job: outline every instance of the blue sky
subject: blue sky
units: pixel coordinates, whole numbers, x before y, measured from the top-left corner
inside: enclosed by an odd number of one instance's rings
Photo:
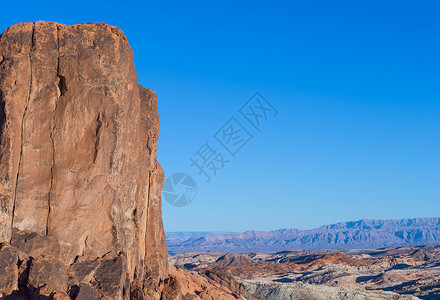
[[[310,228],[335,222],[365,218],[394,218],[439,216],[440,207],[440,140],[440,60],[440,3],[435,1],[308,1],[162,1],[130,3],[81,1],[63,8],[58,1],[48,1],[44,4],[33,2],[18,5],[8,1],[2,5],[1,32],[12,24],[24,21],[47,20],[68,24],[87,22],[105,22],[119,27],[125,32],[134,50],[139,82],[158,93],[161,128],[158,156],[167,176],[177,172],[187,172],[198,182],[198,194],[193,203],[183,208],[175,208],[165,202],[163,206],[165,228],[169,231],[221,231],[270,230],[281,228]],[[228,120],[255,91],[259,91],[278,109],[278,115],[265,123],[260,133],[253,131],[254,139],[208,184],[190,165],[188,158]]]

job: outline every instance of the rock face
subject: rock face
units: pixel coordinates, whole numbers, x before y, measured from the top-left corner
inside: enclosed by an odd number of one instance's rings
[[[103,24],[84,24],[69,26],[48,22],[19,23],[6,30],[0,37],[0,237],[2,262],[10,275],[0,272],[0,295],[8,295],[14,290],[29,293],[34,289],[40,294],[82,297],[104,296],[113,299],[129,298],[132,293],[138,298],[160,299],[162,283],[168,275],[166,243],[162,223],[160,194],[163,183],[163,172],[156,159],[156,150],[159,128],[159,120],[155,93],[138,85],[133,54],[125,36],[118,28]],[[22,264],[9,263],[19,258]]]

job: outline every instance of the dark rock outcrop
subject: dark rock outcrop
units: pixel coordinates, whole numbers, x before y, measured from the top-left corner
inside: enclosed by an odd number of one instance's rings
[[[43,255],[31,261],[28,277],[28,282],[29,286],[33,289],[38,289],[41,294],[45,295],[49,295],[53,292],[60,291],[67,291],[68,288],[67,283],[68,282],[67,269],[64,263],[55,257]]]
[[[84,24],[68,26],[49,22],[17,23],[0,35],[0,244],[0,296],[27,297],[48,296],[54,299],[97,299],[103,297],[109,299],[129,299],[132,291],[136,291],[135,299],[159,299],[168,273],[166,243],[162,224],[160,195],[163,182],[163,172],[156,159],[156,150],[159,128],[159,120],[155,93],[138,85],[132,51],[124,34],[118,28],[103,24]]]
[[[18,255],[17,250],[12,247],[8,246],[2,246],[0,250],[0,294],[6,294],[6,295],[10,294],[17,289],[18,285],[18,268],[17,264],[18,260]]]

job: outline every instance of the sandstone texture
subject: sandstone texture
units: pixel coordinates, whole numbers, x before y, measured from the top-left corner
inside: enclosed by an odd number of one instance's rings
[[[45,295],[57,299],[130,299],[160,299],[164,283],[168,276],[167,251],[161,216],[161,191],[164,179],[163,172],[156,159],[156,148],[159,130],[156,94],[138,84],[133,54],[126,37],[118,28],[104,24],[83,24],[69,26],[48,22],[14,24],[0,36],[0,296],[30,297]]]

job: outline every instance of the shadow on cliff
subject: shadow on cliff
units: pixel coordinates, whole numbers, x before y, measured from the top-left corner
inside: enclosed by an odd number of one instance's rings
[[[3,296],[3,298],[0,294],[0,300],[24,300],[28,299],[43,300],[48,300],[55,299],[55,293],[51,293],[50,295],[42,295],[40,291],[44,286],[36,287],[32,285],[28,284],[29,271],[32,263],[33,258],[29,257],[28,261],[19,260],[17,264],[19,268],[23,264],[24,264],[22,272],[18,274],[18,290],[14,290],[11,294]],[[74,300],[75,298],[70,297]],[[1,243],[0,246],[1,249]]]
[[[15,291],[10,294],[3,297],[4,298],[0,297],[0,300],[23,300],[27,299],[44,300],[50,300],[55,299],[55,293],[50,294],[49,296],[43,295],[40,294],[40,292],[41,286],[40,288],[30,287],[30,289]]]

